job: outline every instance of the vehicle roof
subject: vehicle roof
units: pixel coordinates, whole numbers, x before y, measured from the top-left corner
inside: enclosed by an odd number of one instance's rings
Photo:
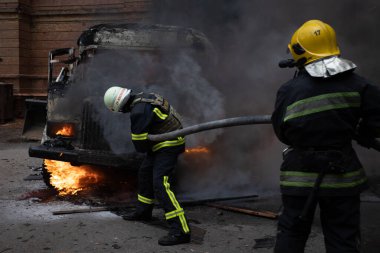
[[[207,51],[207,49],[212,47],[210,42],[204,34],[194,29],[181,27],[155,24],[129,23],[125,23],[121,24],[100,24],[89,28],[81,34],[77,42],[80,50],[92,46],[103,48],[125,48],[135,50],[153,50],[162,49],[185,48],[193,49],[197,51]]]

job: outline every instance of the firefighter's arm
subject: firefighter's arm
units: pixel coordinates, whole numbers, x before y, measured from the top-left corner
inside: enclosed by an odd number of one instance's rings
[[[133,108],[130,115],[131,121],[131,133],[132,141],[135,147],[136,151],[146,153],[151,147],[150,142],[147,138],[153,118],[152,105],[145,103],[137,103]]]
[[[361,105],[361,119],[358,125],[357,131],[357,135],[355,138],[359,145],[369,148],[373,148],[380,151],[380,142],[375,138],[380,138],[380,91],[379,87],[368,84],[364,90],[361,95],[362,96]]]
[[[380,88],[376,86],[368,84],[364,90],[362,94],[361,107],[361,115],[362,117],[358,127],[358,131],[359,135],[372,138],[380,138]]]
[[[284,143],[288,145],[290,145],[290,144],[286,137],[285,137],[283,129],[284,125],[284,119],[286,110],[285,97],[285,92],[283,88],[280,88],[278,92],[277,93],[274,112],[273,111],[272,116],[271,118],[274,131],[279,140]]]

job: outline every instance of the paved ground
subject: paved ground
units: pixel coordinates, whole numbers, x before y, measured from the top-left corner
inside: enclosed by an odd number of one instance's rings
[[[43,252],[144,252],[261,252],[272,252],[273,238],[277,221],[229,212],[205,206],[192,206],[186,207],[188,217],[194,229],[195,238],[192,243],[170,247],[162,247],[157,245],[157,239],[167,232],[162,226],[125,221],[119,216],[109,211],[77,214],[59,215],[53,215],[52,211],[74,208],[86,208],[85,204],[81,206],[54,197],[43,202],[35,194],[32,199],[25,196],[32,196],[31,192],[45,191],[46,187],[41,180],[35,181],[24,181],[25,177],[33,172],[27,166],[40,166],[41,160],[28,157],[28,146],[35,143],[21,142],[20,137],[22,122],[18,122],[0,126],[0,253]],[[380,220],[378,216],[380,212],[380,204],[376,196],[369,194],[364,197],[367,202],[363,202],[362,213],[364,252],[378,252],[380,247]],[[279,196],[265,196],[236,203],[254,209],[279,210],[280,206]],[[323,238],[318,218],[308,242],[306,252],[324,252]],[[161,218],[163,213],[159,210],[155,210],[154,215]]]

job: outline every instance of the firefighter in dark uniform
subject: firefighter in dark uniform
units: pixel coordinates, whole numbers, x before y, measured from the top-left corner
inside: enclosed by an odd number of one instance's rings
[[[175,195],[171,188],[171,177],[179,155],[185,151],[185,140],[182,136],[172,140],[160,142],[152,142],[147,139],[148,134],[160,134],[180,129],[182,126],[178,114],[166,99],[157,94],[149,93],[132,94],[130,89],[118,87],[111,87],[106,92],[104,96],[104,101],[107,107],[112,111],[130,113],[132,140],[136,150],[147,154],[139,170],[138,179],[138,204],[136,210],[132,215],[123,217],[127,220],[143,220],[147,221],[151,220],[153,207],[155,197],[159,201],[165,212],[165,217],[170,227],[169,234],[158,240],[159,245],[172,245],[190,242],[190,230],[183,209],[177,200]]]
[[[279,218],[275,253],[283,252],[292,253],[304,252],[305,245],[310,232],[316,205],[319,204],[322,225],[325,241],[326,252],[360,252],[360,194],[367,186],[367,180],[361,164],[351,144],[353,139],[361,140],[359,144],[364,145],[380,137],[380,89],[355,73],[355,64],[340,57],[340,51],[337,45],[335,32],[331,26],[318,20],[310,20],[302,25],[294,34],[288,47],[294,59],[280,63],[280,67],[298,67],[298,72],[293,79],[282,85],[278,91],[272,121],[275,132],[280,141],[290,146],[283,153],[284,160],[281,166],[280,183],[283,205],[283,210]]]

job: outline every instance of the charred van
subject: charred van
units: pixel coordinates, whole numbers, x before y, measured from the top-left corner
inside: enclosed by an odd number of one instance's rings
[[[69,162],[73,164],[87,164],[101,166],[135,168],[141,162],[141,156],[132,150],[124,152],[116,152],[112,149],[110,141],[105,138],[103,126],[99,121],[99,117],[95,117],[93,112],[95,103],[100,103],[98,97],[96,101],[93,97],[83,97],[80,104],[70,100],[68,93],[73,85],[80,86],[81,80],[86,78],[87,71],[83,71],[90,61],[96,62],[99,52],[109,51],[116,52],[130,52],[154,55],[163,50],[191,50],[198,58],[209,57],[209,52],[211,48],[211,44],[203,34],[193,29],[170,26],[137,24],[102,24],[90,28],[81,34],[77,43],[78,48],[65,48],[53,50],[49,53],[48,66],[48,88],[47,92],[46,117],[41,144],[40,146],[30,146],[29,153],[31,157]],[[75,105],[76,111],[72,110],[67,107],[62,108],[62,103]],[[108,87],[99,89],[99,94]],[[125,66],[125,69],[130,69],[134,66]],[[65,112],[61,113],[64,108],[68,108]],[[128,127],[122,131],[129,131]],[[120,141],[131,142],[126,139]]]

